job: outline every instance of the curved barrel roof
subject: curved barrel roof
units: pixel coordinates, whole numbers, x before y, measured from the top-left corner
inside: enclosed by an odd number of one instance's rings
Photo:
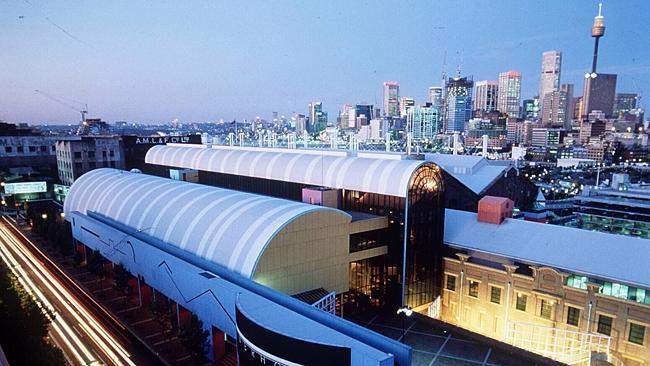
[[[216,147],[197,146],[157,145],[148,150],[145,159],[146,163],[214,172],[298,183],[389,195],[393,196],[406,197],[409,182],[414,172],[426,162],[418,160],[385,159],[349,156],[345,152],[266,149],[256,148]]]
[[[93,170],[83,175],[74,182],[65,201],[64,210],[67,218],[75,211],[82,213],[94,212],[172,245],[214,262],[247,277],[252,277],[255,266],[268,244],[280,230],[295,219],[310,212],[328,210],[349,216],[341,211],[319,206],[169,179],[106,168]]]

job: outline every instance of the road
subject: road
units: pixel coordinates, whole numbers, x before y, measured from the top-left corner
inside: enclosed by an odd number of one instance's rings
[[[26,290],[33,295],[39,305],[50,310],[54,315],[50,330],[50,335],[56,345],[62,349],[68,362],[73,365],[144,365],[161,364],[160,360],[142,344],[112,315],[98,303],[15,227],[11,219],[3,216],[0,222],[0,260],[7,264]]]

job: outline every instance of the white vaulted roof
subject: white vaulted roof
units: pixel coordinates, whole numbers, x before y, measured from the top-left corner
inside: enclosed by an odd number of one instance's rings
[[[350,220],[350,216],[339,210],[275,198],[124,171],[113,169],[95,169],[83,175],[73,183],[63,206],[67,219],[73,211],[83,214],[94,212],[145,234],[209,260],[250,278],[254,273],[255,266],[268,244],[282,228],[300,216],[314,212],[327,210],[336,212]]]
[[[344,151],[330,151],[221,147],[192,147],[173,145],[159,145],[153,147],[147,152],[145,160],[148,164],[160,165],[259,178],[312,185],[405,197],[411,177],[416,170],[427,162],[414,160],[354,156],[350,156]]]

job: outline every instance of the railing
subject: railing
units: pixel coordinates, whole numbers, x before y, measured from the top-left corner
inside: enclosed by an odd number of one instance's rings
[[[314,307],[324,311],[332,314],[336,314],[336,293],[334,292],[330,292],[329,294],[323,297],[312,305]]]
[[[604,353],[609,360],[611,357],[610,352],[611,338],[604,335],[561,329],[533,324],[516,322],[512,322],[509,327],[506,342],[512,345],[541,355],[569,365],[589,364],[593,352]]]

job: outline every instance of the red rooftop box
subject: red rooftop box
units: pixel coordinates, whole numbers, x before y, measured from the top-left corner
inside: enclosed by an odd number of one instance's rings
[[[513,213],[513,202],[510,198],[491,196],[484,196],[478,203],[478,221],[496,224],[500,224],[507,218],[511,218]]]

